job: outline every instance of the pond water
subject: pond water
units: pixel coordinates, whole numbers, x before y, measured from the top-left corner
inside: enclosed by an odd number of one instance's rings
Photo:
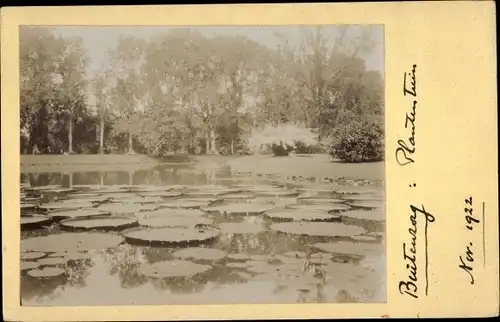
[[[386,292],[384,191],[382,187],[348,187],[344,189],[281,184],[264,178],[232,176],[230,169],[223,168],[210,174],[201,173],[187,165],[160,165],[147,170],[127,172],[22,173],[21,179],[21,305],[33,306],[204,304],[386,302]]]

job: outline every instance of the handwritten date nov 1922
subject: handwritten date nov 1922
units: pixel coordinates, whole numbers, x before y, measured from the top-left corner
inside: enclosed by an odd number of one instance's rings
[[[473,246],[474,246],[472,242],[468,242],[470,243],[465,247],[465,254],[459,256],[460,263],[458,267],[468,274],[470,278],[470,283],[472,286],[475,282],[473,271],[474,257]],[[475,224],[477,224],[481,221],[473,216],[473,198],[469,197],[465,199],[465,206],[464,208],[466,225],[465,226],[469,231],[473,231]]]
[[[435,220],[435,216],[428,212],[423,205],[419,208],[410,204],[411,215],[409,216],[410,224],[408,231],[411,240],[410,244],[404,243],[402,249],[408,275],[408,279],[400,281],[399,286],[399,290],[401,294],[405,294],[415,298],[419,298],[420,282],[422,279],[419,275],[420,268],[418,268],[419,263],[417,260],[419,256],[423,256],[424,260],[424,275],[425,293],[427,296],[428,288],[428,229],[429,223],[433,223]],[[420,243],[417,236],[418,228],[418,216],[419,214],[424,216],[425,220],[423,236],[423,241]],[[419,251],[421,246],[423,250]]]
[[[403,94],[405,96],[410,95],[413,99],[411,112],[406,113],[405,122],[405,129],[409,130],[408,140],[398,139],[398,147],[395,154],[398,165],[404,166],[415,162],[414,155],[416,151],[415,130],[417,99],[417,90],[416,71],[417,65],[413,63],[411,73],[404,73]]]

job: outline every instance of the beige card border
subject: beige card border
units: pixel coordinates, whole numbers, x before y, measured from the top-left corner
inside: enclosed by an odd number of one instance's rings
[[[494,2],[436,2],[267,5],[235,5],[140,7],[1,8],[2,78],[2,173],[3,283],[4,315],[6,319],[27,321],[102,320],[235,319],[365,317],[491,316],[499,313],[497,167],[496,68]],[[36,308],[19,306],[19,173],[20,169],[18,131],[19,117],[18,26],[23,24],[38,25],[266,25],[301,24],[383,24],[385,29],[386,93],[386,149],[388,302],[384,304],[220,305],[177,306]],[[409,242],[409,204],[422,205],[437,218],[429,227],[429,295],[415,299],[399,294],[398,282],[405,278],[405,263],[402,258],[402,242]],[[485,201],[487,222],[485,226],[486,265],[482,267],[481,250],[477,250],[474,272],[476,280],[474,285],[469,284],[468,275],[458,268],[458,259],[470,241],[480,246],[483,234],[479,231],[472,233],[464,228],[463,199],[471,195],[479,203]],[[403,74],[410,71],[412,64],[417,64],[418,105],[416,127],[416,163],[403,167],[397,165],[394,155],[398,139],[405,138],[405,114],[411,111],[411,100],[403,96]],[[418,187],[409,187],[415,181]]]

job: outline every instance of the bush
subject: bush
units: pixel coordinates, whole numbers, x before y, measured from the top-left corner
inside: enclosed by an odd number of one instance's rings
[[[384,130],[381,124],[378,122],[367,120],[353,120],[347,124],[336,129],[331,134],[332,139],[329,153],[333,158],[348,162],[358,162],[379,161],[384,159]]]
[[[289,123],[277,126],[267,125],[262,128],[254,129],[248,141],[248,148],[255,153],[261,153],[264,151],[271,150],[275,156],[287,156],[292,150],[296,149],[299,143],[303,146],[311,146],[317,144],[316,135],[310,130],[298,124]]]

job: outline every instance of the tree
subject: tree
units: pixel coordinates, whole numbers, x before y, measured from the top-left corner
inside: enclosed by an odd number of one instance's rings
[[[100,123],[99,130],[100,131],[99,136],[99,153],[104,155],[104,132],[106,117],[106,106],[108,102],[109,87],[110,75],[109,71],[102,74],[96,75],[94,79],[92,84],[95,95],[96,101],[96,105],[99,116]]]
[[[149,97],[147,87],[141,75],[144,62],[145,51],[147,44],[145,40],[129,36],[123,36],[119,38],[116,49],[111,51],[110,54],[112,61],[112,70],[116,77],[115,84],[110,93],[110,107],[112,107],[114,113],[118,115],[117,121],[113,128],[113,134],[118,135],[124,133],[128,134],[128,153],[134,154],[133,143],[133,137],[140,129],[140,119],[138,111],[144,108]]]

